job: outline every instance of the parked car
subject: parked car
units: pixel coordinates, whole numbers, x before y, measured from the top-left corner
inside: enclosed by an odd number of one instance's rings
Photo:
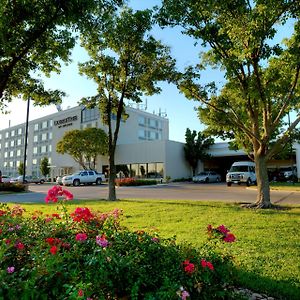
[[[34,176],[28,175],[26,175],[25,178],[24,183],[30,183],[41,184],[45,183],[45,178],[42,177],[42,178]],[[16,182],[23,183],[23,175],[21,175],[16,178],[11,180],[10,182]]]
[[[281,168],[278,175],[278,181],[286,181],[297,180],[297,168],[293,166],[294,167],[291,167]]]
[[[1,179],[2,177],[2,183],[9,183],[12,179],[12,178],[6,175],[2,175]]]
[[[192,178],[193,182],[196,183],[203,182],[207,183],[212,182],[220,182],[221,180],[221,175],[213,171],[203,171],[205,172],[201,172]]]
[[[236,183],[240,185],[242,183],[246,183],[247,186],[249,186],[256,183],[257,182],[255,170],[255,164],[254,162],[246,161],[240,161],[238,162],[234,162],[231,167],[226,176],[226,180],[227,186],[231,186],[233,184],[231,183]]]
[[[105,177],[104,174],[98,172],[93,170],[84,170],[74,174],[65,176],[62,179],[62,181],[63,185],[67,186],[69,185],[78,186],[82,184],[91,184],[95,183],[96,185],[100,185],[105,181]]]
[[[66,175],[60,175],[62,176],[57,176],[56,179],[56,184],[61,185],[63,185],[62,179],[64,176],[68,176]]]

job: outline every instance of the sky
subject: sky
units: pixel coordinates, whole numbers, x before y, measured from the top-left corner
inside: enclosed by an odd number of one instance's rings
[[[147,112],[156,114],[160,111],[165,114],[169,120],[169,139],[176,141],[185,142],[185,132],[187,128],[198,131],[203,131],[204,125],[199,121],[195,108],[200,105],[197,102],[188,100],[179,92],[175,85],[164,83],[159,83],[163,91],[159,94],[144,99],[144,105],[147,101]],[[78,74],[78,63],[88,61],[88,56],[84,50],[80,46],[76,46],[72,53],[72,63],[67,66],[62,65],[62,70],[60,74],[53,73],[50,78],[44,78],[45,87],[51,89],[59,89],[66,92],[67,96],[63,98],[62,109],[65,109],[76,106],[82,97],[92,96],[96,94],[96,85],[85,77]],[[170,47],[172,56],[176,59],[178,69],[182,70],[189,65],[194,65],[199,62],[200,45],[195,45],[195,41],[191,38],[182,34],[179,28],[174,28],[160,29],[157,25],[153,30],[152,34],[158,39]],[[1,114],[0,130],[2,129],[22,123],[26,122],[26,102],[20,100],[16,100],[9,105],[10,114],[5,115]],[[48,115],[57,111],[56,106],[52,105],[45,107],[35,107],[31,103],[29,116],[29,120],[31,120]],[[217,70],[207,70],[202,73],[202,80],[206,82],[214,81],[221,86],[224,81],[223,74]],[[130,0],[128,5],[136,9],[142,9],[149,8],[162,2],[159,0]]]

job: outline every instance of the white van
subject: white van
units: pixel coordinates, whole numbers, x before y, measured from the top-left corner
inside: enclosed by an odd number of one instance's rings
[[[226,180],[227,186],[231,186],[232,183],[238,183],[236,184],[246,183],[247,186],[250,186],[252,184],[256,184],[255,162],[245,161],[240,161],[238,162],[234,162],[231,167],[226,176]]]

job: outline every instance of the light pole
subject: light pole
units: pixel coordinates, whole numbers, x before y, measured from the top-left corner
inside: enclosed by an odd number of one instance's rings
[[[23,170],[23,183],[25,183],[26,169],[27,150],[27,146],[28,132],[29,113],[30,101],[30,96],[27,100],[27,113],[26,118],[25,135],[25,142],[24,153]]]

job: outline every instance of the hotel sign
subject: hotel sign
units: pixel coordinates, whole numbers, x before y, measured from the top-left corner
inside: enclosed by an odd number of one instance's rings
[[[75,114],[75,116],[68,117],[63,119],[57,120],[54,121],[54,125],[57,126],[58,126],[58,128],[70,126],[73,124],[73,121],[77,121],[78,119],[78,118]]]

